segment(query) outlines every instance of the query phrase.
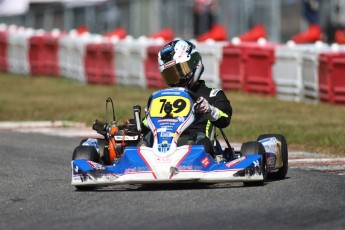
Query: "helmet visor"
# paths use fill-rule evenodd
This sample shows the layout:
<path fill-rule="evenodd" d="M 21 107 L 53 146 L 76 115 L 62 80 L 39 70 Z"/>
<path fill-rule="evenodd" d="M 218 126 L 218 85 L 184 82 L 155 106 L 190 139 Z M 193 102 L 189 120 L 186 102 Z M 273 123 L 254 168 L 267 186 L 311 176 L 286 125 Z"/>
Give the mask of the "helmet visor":
<path fill-rule="evenodd" d="M 198 64 L 200 57 L 198 53 L 194 53 L 193 55 L 192 53 L 190 60 L 186 61 L 187 62 L 178 63 L 165 69 L 161 72 L 164 80 L 168 86 L 175 86 L 178 82 L 181 82 L 193 72 L 195 68 Z"/>
<path fill-rule="evenodd" d="M 185 63 L 179 63 L 164 70 L 163 69 L 162 75 L 165 82 L 170 86 L 174 85 L 185 78 L 190 73 L 193 71 L 188 64 L 188 62 L 183 62 Z"/>

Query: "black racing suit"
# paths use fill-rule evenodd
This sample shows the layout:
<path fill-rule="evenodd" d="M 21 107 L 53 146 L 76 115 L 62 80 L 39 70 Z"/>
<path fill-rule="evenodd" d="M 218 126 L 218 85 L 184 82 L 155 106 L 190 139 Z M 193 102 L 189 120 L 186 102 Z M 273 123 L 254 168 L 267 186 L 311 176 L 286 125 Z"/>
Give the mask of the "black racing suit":
<path fill-rule="evenodd" d="M 213 122 L 209 121 L 205 119 L 201 118 L 197 121 L 184 132 L 189 131 L 191 135 L 197 132 L 204 132 L 208 137 L 210 133 L 208 126 L 213 125 L 218 128 L 223 128 L 227 127 L 230 123 L 232 114 L 232 108 L 230 103 L 225 94 L 222 90 L 209 88 L 205 85 L 205 81 L 200 80 L 194 84 L 194 85 L 190 90 L 198 97 L 203 97 L 213 106 L 217 108 L 222 112 L 219 119 Z"/>
<path fill-rule="evenodd" d="M 213 106 L 219 110 L 220 114 L 219 118 L 215 121 L 210 121 L 206 118 L 201 115 L 194 124 L 193 124 L 183 132 L 179 140 L 178 146 L 184 144 L 187 139 L 192 140 L 197 144 L 201 144 L 205 146 L 205 150 L 212 155 L 214 155 L 213 145 L 210 141 L 211 136 L 214 126 L 218 128 L 224 128 L 229 126 L 231 120 L 232 112 L 232 108 L 230 103 L 225 94 L 222 90 L 218 89 L 214 89 L 207 87 L 204 80 L 198 80 L 193 86 L 190 90 L 194 93 L 196 97 L 203 97 Z"/>

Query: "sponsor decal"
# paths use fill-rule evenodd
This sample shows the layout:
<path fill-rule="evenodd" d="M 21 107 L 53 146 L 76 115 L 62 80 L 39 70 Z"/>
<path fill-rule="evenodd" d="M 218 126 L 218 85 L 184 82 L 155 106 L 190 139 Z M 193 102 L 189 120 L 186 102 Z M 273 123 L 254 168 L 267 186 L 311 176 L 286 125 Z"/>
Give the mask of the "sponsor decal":
<path fill-rule="evenodd" d="M 176 43 L 175 48 L 175 52 L 176 52 L 174 56 L 175 58 L 179 58 L 183 56 L 186 52 L 186 51 L 189 47 L 188 43 L 187 43 L 183 41 L 180 41 Z"/>
<path fill-rule="evenodd" d="M 179 166 L 178 169 L 181 170 L 193 170 L 193 166 L 192 165 L 188 165 L 186 166 Z"/>
<path fill-rule="evenodd" d="M 172 135 L 171 134 L 173 133 L 169 132 L 162 132 L 161 135 L 161 137 L 171 137 Z"/>
<path fill-rule="evenodd" d="M 185 165 L 183 166 L 178 166 L 178 169 L 183 171 L 184 170 L 196 170 L 198 171 L 202 169 L 202 168 L 201 166 L 191 165 Z"/>
<path fill-rule="evenodd" d="M 135 167 L 133 168 L 127 168 L 124 173 L 126 174 L 129 173 L 133 173 L 137 172 L 137 168 Z"/>
<path fill-rule="evenodd" d="M 155 160 L 156 163 L 169 163 L 173 160 L 169 157 L 157 157 Z"/>
<path fill-rule="evenodd" d="M 224 165 L 229 168 L 230 168 L 236 165 L 242 161 L 246 159 L 246 157 L 244 156 L 242 157 L 237 159 L 229 162 Z"/>
<path fill-rule="evenodd" d="M 157 132 L 166 132 L 167 129 L 164 127 L 160 128 L 159 129 L 158 127 Z"/>
<path fill-rule="evenodd" d="M 166 122 L 173 123 L 175 123 L 179 121 L 176 119 L 161 119 L 157 121 L 159 122 L 158 123 Z"/>
<path fill-rule="evenodd" d="M 173 61 L 170 61 L 166 63 L 165 63 L 163 68 L 166 69 L 176 64 L 176 60 L 171 60 Z"/>
<path fill-rule="evenodd" d="M 274 157 L 270 157 L 268 158 L 267 159 L 267 167 L 274 167 L 275 165 L 276 158 Z"/>
<path fill-rule="evenodd" d="M 124 172 L 124 174 L 128 174 L 132 173 L 143 172 L 147 171 L 149 169 L 146 167 L 135 167 L 131 168 L 127 168 Z"/>
<path fill-rule="evenodd" d="M 164 91 L 160 93 L 163 95 L 169 95 L 167 96 L 174 95 L 181 95 L 181 92 L 177 91 Z M 183 87 L 182 89 L 184 89 Z"/>
<path fill-rule="evenodd" d="M 201 160 L 202 165 L 205 167 L 207 167 L 210 163 L 210 161 L 207 156 Z"/>
<path fill-rule="evenodd" d="M 87 161 L 87 162 L 93 169 L 98 170 L 103 170 L 106 168 L 104 166 L 98 163 L 91 161 Z"/>
<path fill-rule="evenodd" d="M 118 141 L 127 140 L 131 141 L 139 139 L 138 138 L 138 136 L 131 136 L 125 135 L 127 136 L 114 136 L 115 140 Z"/>
<path fill-rule="evenodd" d="M 186 119 L 182 116 L 180 116 L 176 119 L 180 122 L 184 122 L 185 120 Z"/>
<path fill-rule="evenodd" d="M 114 174 L 103 174 L 103 178 L 109 181 L 114 181 L 119 178 L 118 175 Z"/>

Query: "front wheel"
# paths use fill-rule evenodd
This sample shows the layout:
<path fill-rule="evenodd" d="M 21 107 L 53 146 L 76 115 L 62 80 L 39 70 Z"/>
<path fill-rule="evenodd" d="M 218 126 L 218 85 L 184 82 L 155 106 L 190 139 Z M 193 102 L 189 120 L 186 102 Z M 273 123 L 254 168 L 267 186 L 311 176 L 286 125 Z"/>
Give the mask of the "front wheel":
<path fill-rule="evenodd" d="M 271 180 L 281 180 L 285 178 L 288 171 L 288 149 L 287 142 L 284 136 L 280 134 L 262 134 L 264 135 L 260 135 L 257 140 L 259 141 L 268 138 L 275 137 L 280 143 L 280 149 L 283 166 L 280 168 L 279 168 L 277 172 L 268 173 L 267 178 Z"/>
<path fill-rule="evenodd" d="M 264 147 L 260 142 L 254 141 L 249 141 L 251 142 L 246 142 L 242 144 L 241 149 L 241 155 L 244 156 L 248 155 L 249 154 L 254 154 L 261 155 L 261 172 L 263 175 L 263 179 L 262 181 L 244 182 L 243 181 L 244 186 L 262 186 L 265 184 L 266 174 L 266 152 Z"/>
<path fill-rule="evenodd" d="M 100 159 L 96 149 L 94 147 L 90 146 L 82 146 L 80 145 L 75 148 L 72 156 L 72 160 L 83 159 L 99 163 L 99 159 Z M 77 190 L 82 191 L 86 191 L 93 190 L 96 188 L 93 186 L 75 186 Z"/>

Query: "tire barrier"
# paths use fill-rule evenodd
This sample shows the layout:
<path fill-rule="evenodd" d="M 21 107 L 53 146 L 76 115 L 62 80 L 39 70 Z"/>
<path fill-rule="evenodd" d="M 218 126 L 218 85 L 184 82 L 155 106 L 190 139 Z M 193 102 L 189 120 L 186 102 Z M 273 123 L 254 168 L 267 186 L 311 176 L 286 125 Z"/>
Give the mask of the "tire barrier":
<path fill-rule="evenodd" d="M 345 46 L 335 44 L 331 46 L 323 43 L 305 44 L 274 44 L 260 38 L 257 42 L 242 42 L 235 38 L 230 41 L 215 41 L 209 39 L 203 42 L 192 40 L 197 46 L 202 56 L 205 69 L 202 77 L 210 87 L 274 96 L 282 100 L 317 103 L 321 101 L 336 105 L 345 105 Z M 68 33 L 61 33 L 57 31 L 48 32 L 41 30 L 37 30 L 0 25 L 0 71 L 24 75 L 59 76 L 85 83 L 119 85 L 149 88 L 163 88 L 167 87 L 160 74 L 157 62 L 157 54 L 167 41 L 162 38 L 154 38 L 140 37 L 136 39 L 128 35 L 122 37 L 94 34 L 87 32 L 80 34 L 73 30 Z"/>

